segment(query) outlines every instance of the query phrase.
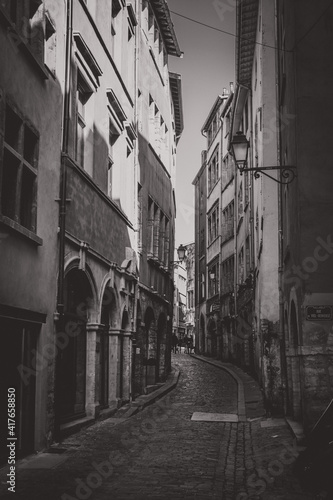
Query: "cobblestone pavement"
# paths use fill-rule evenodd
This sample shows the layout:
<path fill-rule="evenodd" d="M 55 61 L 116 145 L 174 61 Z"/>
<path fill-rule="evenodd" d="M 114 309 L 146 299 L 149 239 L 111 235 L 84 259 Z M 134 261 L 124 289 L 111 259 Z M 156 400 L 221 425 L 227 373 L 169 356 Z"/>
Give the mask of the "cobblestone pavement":
<path fill-rule="evenodd" d="M 181 370 L 181 375 L 176 389 L 153 405 L 127 420 L 112 418 L 96 424 L 66 439 L 59 447 L 64 453 L 45 453 L 32 460 L 23 461 L 16 471 L 16 494 L 6 492 L 6 469 L 1 470 L 1 498 L 19 498 L 31 500 L 51 500 L 96 499 L 100 500 L 189 499 L 219 499 L 223 500 L 272 499 L 303 500 L 313 498 L 301 491 L 291 472 L 292 464 L 297 454 L 289 431 L 284 422 L 262 419 L 238 423 L 191 421 L 192 412 L 225 413 L 237 414 L 237 385 L 233 378 L 224 371 L 185 354 L 175 354 L 173 358 L 173 366 Z"/>

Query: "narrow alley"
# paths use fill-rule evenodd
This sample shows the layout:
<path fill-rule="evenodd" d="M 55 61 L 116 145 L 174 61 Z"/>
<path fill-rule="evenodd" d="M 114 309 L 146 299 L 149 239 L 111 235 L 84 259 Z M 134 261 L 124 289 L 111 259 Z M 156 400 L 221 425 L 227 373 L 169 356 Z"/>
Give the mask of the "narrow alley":
<path fill-rule="evenodd" d="M 289 429 L 283 419 L 267 419 L 264 415 L 236 423 L 239 403 L 238 390 L 236 380 L 226 371 L 187 354 L 173 354 L 172 364 L 175 369 L 181 371 L 177 387 L 155 403 L 128 419 L 122 417 L 121 409 L 113 418 L 102 421 L 71 436 L 44 453 L 26 458 L 17 463 L 15 498 L 29 499 L 66 500 L 95 498 L 99 500 L 190 499 L 208 499 L 213 498 L 226 500 L 273 499 L 303 500 L 311 497 L 302 492 L 292 472 L 292 465 L 298 452 Z M 198 412 L 209 414 L 218 414 L 235 421 L 195 421 L 190 419 Z M 12 498 L 12 494 L 7 491 L 6 478 L 7 468 L 1 469 L 1 498 Z M 246 412 L 257 410 L 248 402 Z"/>

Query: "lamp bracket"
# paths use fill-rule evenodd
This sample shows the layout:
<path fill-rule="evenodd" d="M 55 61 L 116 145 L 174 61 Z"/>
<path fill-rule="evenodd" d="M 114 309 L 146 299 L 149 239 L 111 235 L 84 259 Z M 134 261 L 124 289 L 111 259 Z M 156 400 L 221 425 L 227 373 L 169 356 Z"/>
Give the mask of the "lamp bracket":
<path fill-rule="evenodd" d="M 296 171 L 295 173 L 296 166 L 268 166 L 266 167 L 249 168 L 243 167 L 239 169 L 241 174 L 246 171 L 253 171 L 256 179 L 260 177 L 260 173 L 261 174 L 265 175 L 276 182 L 280 184 L 289 184 L 294 180 L 296 176 Z M 266 173 L 266 172 L 271 170 L 277 170 L 281 171 L 281 180 L 277 179 Z"/>

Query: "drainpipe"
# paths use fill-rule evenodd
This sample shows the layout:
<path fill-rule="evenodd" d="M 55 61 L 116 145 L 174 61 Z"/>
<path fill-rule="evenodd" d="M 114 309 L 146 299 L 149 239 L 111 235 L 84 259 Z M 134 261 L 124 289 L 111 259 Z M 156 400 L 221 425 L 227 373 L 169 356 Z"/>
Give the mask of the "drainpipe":
<path fill-rule="evenodd" d="M 238 278 L 237 259 L 238 255 L 237 254 L 237 237 L 238 215 L 237 190 L 237 186 L 238 174 L 237 167 L 235 164 L 234 190 L 234 328 L 233 335 L 237 337 L 237 318 L 238 314 L 237 307 L 237 284 Z M 236 337 L 235 340 L 232 345 L 236 345 L 238 340 Z"/>
<path fill-rule="evenodd" d="M 71 66 L 72 44 L 73 20 L 73 0 L 67 0 L 66 25 L 66 33 L 65 76 L 63 112 L 62 138 L 61 159 L 60 192 L 59 227 L 59 271 L 58 284 L 57 307 L 57 312 L 62 316 L 64 312 L 64 271 L 65 249 L 65 235 L 66 203 L 67 181 L 66 155 L 68 154 L 69 127 L 70 113 L 70 100 L 71 78 Z"/>
<path fill-rule="evenodd" d="M 65 254 L 66 203 L 67 183 L 67 177 L 66 156 L 68 152 L 70 105 L 71 73 L 72 40 L 73 24 L 73 0 L 67 0 L 66 7 L 66 17 L 65 70 L 64 92 L 63 111 L 62 136 L 60 174 L 60 188 L 59 211 L 59 248 L 58 271 L 57 305 L 58 327 L 59 331 L 63 331 L 65 326 L 64 321 L 64 276 Z M 55 438 L 58 442 L 60 439 L 60 422 L 59 407 L 61 396 L 59 393 L 59 378 L 60 350 L 58 349 L 55 361 L 55 422 L 54 426 Z"/>
<path fill-rule="evenodd" d="M 285 340 L 284 317 L 284 302 L 283 279 L 283 271 L 284 267 L 283 260 L 283 206 L 282 208 L 283 185 L 279 183 L 278 186 L 278 277 L 279 299 L 279 326 L 281 334 L 280 345 L 281 386 L 282 392 L 283 406 L 284 414 L 287 414 L 287 406 L 286 389 L 287 385 L 286 374 L 284 367 L 286 361 L 282 359 L 285 355 Z M 277 164 L 281 165 L 281 153 L 280 149 L 281 139 L 280 115 L 278 112 L 278 124 L 276 133 L 277 147 Z M 279 63 L 278 56 L 279 52 L 275 50 L 276 84 L 276 99 L 277 111 L 279 111 L 278 107 L 279 99 Z M 274 6 L 275 10 L 275 47 L 278 47 L 279 40 L 278 33 L 278 0 L 275 0 Z"/>

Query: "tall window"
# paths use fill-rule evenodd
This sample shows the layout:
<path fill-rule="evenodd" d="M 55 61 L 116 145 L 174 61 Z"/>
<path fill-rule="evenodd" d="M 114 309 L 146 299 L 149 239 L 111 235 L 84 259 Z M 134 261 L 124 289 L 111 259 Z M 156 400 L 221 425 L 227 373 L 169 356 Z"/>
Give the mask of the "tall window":
<path fill-rule="evenodd" d="M 7 103 L 5 111 L 5 125 L 1 191 L 1 213 L 30 230 L 36 232 L 36 215 L 38 148 L 39 137 L 37 132 L 28 121 L 15 112 L 11 106 Z"/>
<path fill-rule="evenodd" d="M 76 101 L 77 116 L 76 119 L 76 143 L 75 158 L 79 165 L 84 169 L 85 138 L 86 116 L 86 104 L 88 100 L 92 93 L 90 89 L 82 76 L 80 72 L 78 72 L 77 82 Z"/>
<path fill-rule="evenodd" d="M 226 241 L 233 237 L 234 233 L 234 201 L 233 201 L 223 210 L 222 215 L 222 237 L 224 243 Z"/>
<path fill-rule="evenodd" d="M 222 264 L 222 274 L 221 278 L 222 288 L 222 294 L 229 293 L 233 291 L 234 287 L 234 257 L 232 256 L 224 261 Z"/>
<path fill-rule="evenodd" d="M 208 245 L 210 245 L 219 235 L 219 204 L 217 203 L 208 216 Z"/>
<path fill-rule="evenodd" d="M 208 194 L 212 190 L 219 178 L 219 151 L 217 147 L 208 165 Z"/>
<path fill-rule="evenodd" d="M 216 262 L 208 268 L 208 288 L 209 296 L 211 297 L 217 294 L 219 290 L 219 262 Z"/>

